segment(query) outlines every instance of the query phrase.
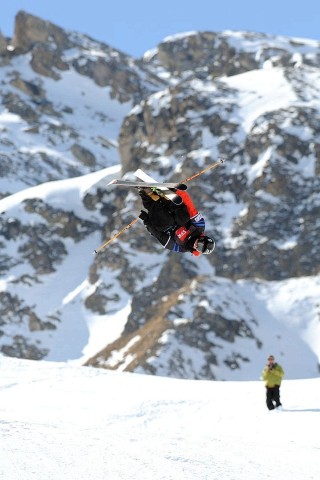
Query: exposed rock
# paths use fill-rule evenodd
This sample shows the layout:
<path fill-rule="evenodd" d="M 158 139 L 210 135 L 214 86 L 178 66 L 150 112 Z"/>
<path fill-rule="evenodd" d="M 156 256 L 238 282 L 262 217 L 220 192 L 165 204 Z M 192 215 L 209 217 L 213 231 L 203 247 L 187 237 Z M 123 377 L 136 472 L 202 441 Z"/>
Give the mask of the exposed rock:
<path fill-rule="evenodd" d="M 12 86 L 19 89 L 20 90 L 26 94 L 34 99 L 38 100 L 38 101 L 44 98 L 45 98 L 45 93 L 43 89 L 39 86 L 36 84 L 29 81 L 23 80 L 18 73 L 17 73 L 16 77 L 10 82 Z"/>
<path fill-rule="evenodd" d="M 173 75 L 185 72 L 193 72 L 195 64 L 198 71 L 206 69 L 207 73 L 216 77 L 226 75 L 233 75 L 257 68 L 258 64 L 253 55 L 243 51 L 237 52 L 235 48 L 228 43 L 228 39 L 223 38 L 222 36 L 213 32 L 198 32 L 200 33 L 191 34 L 180 39 L 173 37 L 172 41 L 168 40 L 159 44 L 157 53 L 160 63 L 166 67 Z"/>
<path fill-rule="evenodd" d="M 107 60 L 99 58 L 93 61 L 86 56 L 80 57 L 72 63 L 76 71 L 93 79 L 97 85 L 102 87 L 109 86 L 111 87 L 111 98 L 118 98 L 121 103 L 129 102 L 132 97 L 137 101 L 141 99 L 143 95 L 143 90 L 140 79 L 136 72 L 130 70 L 127 66 L 128 59 L 124 57 L 121 63 L 121 56 L 118 54 L 115 58 L 107 59 Z"/>
<path fill-rule="evenodd" d="M 132 305 L 132 311 L 128 318 L 125 331 L 129 333 L 136 329 L 148 320 L 149 318 L 154 316 L 159 307 L 159 303 L 157 299 L 165 297 L 168 295 L 171 290 L 171 286 L 174 285 L 174 289 L 184 288 L 191 283 L 190 282 L 197 275 L 189 265 L 187 260 L 180 255 L 172 258 L 170 262 L 165 263 L 156 282 L 145 288 L 141 292 L 137 292 L 133 298 Z M 160 304 L 161 306 L 163 301 L 161 299 Z"/>
<path fill-rule="evenodd" d="M 220 33 L 210 32 L 192 32 L 192 33 L 179 36 L 173 36 L 160 43 L 155 52 L 144 56 L 143 61 L 148 65 L 153 65 L 158 71 L 163 69 L 176 78 L 195 76 L 201 78 L 211 76 L 212 78 L 235 75 L 252 70 L 263 67 L 266 61 L 273 66 L 293 66 L 303 63 L 317 67 L 319 58 L 319 52 L 307 53 L 303 51 L 304 44 L 293 43 L 289 38 L 280 47 L 277 38 L 266 34 L 250 32 L 224 32 Z M 299 54 L 298 58 L 292 51 L 292 45 Z M 287 42 L 287 49 L 283 46 Z"/>
<path fill-rule="evenodd" d="M 159 157 L 157 149 L 162 148 L 163 155 L 169 156 L 177 152 L 189 152 L 195 150 L 201 146 L 202 138 L 202 130 L 191 130 L 188 118 L 194 112 L 203 115 L 203 124 L 219 136 L 223 133 L 229 134 L 236 130 L 236 126 L 224 121 L 217 112 L 215 116 L 213 111 L 210 116 L 205 113 L 214 107 L 218 110 L 217 99 L 221 95 L 221 91 L 211 97 L 198 95 L 182 85 L 163 92 L 160 101 L 164 106 L 154 113 L 152 101 L 142 102 L 138 111 L 126 118 L 122 125 L 119 138 L 119 147 L 124 172 L 133 171 L 138 167 L 143 157 L 149 157 L 149 168 L 156 170 L 162 175 L 168 175 L 168 171 L 164 170 L 162 163 L 158 161 Z M 232 110 L 232 106 L 227 101 L 221 109 Z"/>
<path fill-rule="evenodd" d="M 60 49 L 67 48 L 71 46 L 67 33 L 62 28 L 58 27 L 50 22 L 34 16 L 20 10 L 16 16 L 15 21 L 14 35 L 11 43 L 20 53 L 25 53 L 31 50 L 36 44 L 43 43 L 50 43 Z"/>
<path fill-rule="evenodd" d="M 40 360 L 44 358 L 48 353 L 48 349 L 40 348 L 36 345 L 31 343 L 27 339 L 20 335 L 15 335 L 12 340 L 12 343 L 9 345 L 5 344 L 1 346 L 1 352 L 5 355 L 12 357 L 28 359 L 33 360 Z"/>
<path fill-rule="evenodd" d="M 144 67 L 139 61 L 135 62 L 128 56 L 101 43 L 99 44 L 88 37 L 82 36 L 75 33 L 69 34 L 59 27 L 42 19 L 21 11 L 16 16 L 14 36 L 11 43 L 17 53 L 25 53 L 31 51 L 31 66 L 36 73 L 56 80 L 60 80 L 60 73 L 71 68 L 80 73 L 93 79 L 96 84 L 102 87 L 111 86 L 111 98 L 117 98 L 121 103 L 128 102 L 133 98 L 135 102 L 140 101 L 142 97 L 149 93 L 149 88 L 157 89 L 164 81 L 159 79 L 155 74 L 147 71 L 143 80 L 138 70 L 143 71 Z M 79 50 L 78 56 L 69 60 L 65 59 L 65 51 L 72 47 Z M 95 45 L 95 49 L 100 48 L 104 54 L 104 58 L 99 55 L 95 57 L 88 49 L 89 43 Z"/>
<path fill-rule="evenodd" d="M 71 148 L 72 154 L 83 164 L 89 166 L 93 166 L 97 163 L 95 157 L 89 150 L 82 146 L 78 144 L 74 144 Z"/>
<path fill-rule="evenodd" d="M 232 233 L 238 248 L 223 248 L 219 232 L 212 232 L 221 247 L 212 259 L 218 274 L 232 279 L 257 277 L 268 280 L 276 280 L 293 276 L 314 275 L 319 272 L 319 264 L 311 260 L 310 249 L 317 256 L 320 252 L 320 241 L 314 241 L 320 222 L 309 223 L 310 199 L 320 188 L 319 180 L 316 175 L 317 159 L 314 168 L 301 184 L 301 176 L 295 174 L 295 168 L 303 158 L 312 158 L 317 147 L 313 141 L 320 137 L 318 112 L 307 105 L 272 111 L 257 118 L 244 143 L 245 147 L 238 155 L 242 168 L 247 162 L 254 167 L 263 154 L 267 155 L 268 149 L 274 152 L 251 184 L 241 171 L 219 168 L 219 175 L 213 175 L 210 182 L 216 194 L 231 191 L 238 201 L 247 205 L 247 212 L 234 222 Z M 239 134 L 239 126 L 236 122 L 228 120 L 231 114 L 236 115 L 237 105 L 232 100 L 234 92 L 217 82 L 211 96 L 193 93 L 192 80 L 183 83 L 158 96 L 159 108 L 156 102 L 142 102 L 139 109 L 129 116 L 123 124 L 119 139 L 119 146 L 123 161 L 124 171 L 133 171 L 141 165 L 141 158 L 146 158 L 148 166 L 160 176 L 172 180 L 172 165 L 167 162 L 163 168 L 163 156 L 168 157 L 175 152 L 175 157 L 182 158 L 183 178 L 197 170 L 193 157 L 205 150 L 202 133 L 207 127 L 222 151 L 233 150 L 232 137 Z M 194 199 L 198 205 L 204 205 L 211 200 L 203 187 L 195 191 Z M 295 129 L 312 132 L 312 143 L 289 131 Z M 220 222 L 213 209 L 206 216 L 214 226 Z M 295 242 L 288 249 L 284 238 L 294 238 Z M 197 112 L 197 123 L 193 125 L 193 114 Z M 312 211 L 317 215 L 319 206 L 315 205 Z M 203 88 L 208 88 L 209 82 L 202 82 Z M 274 209 L 274 202 L 279 202 L 280 208 Z M 227 155 L 228 161 L 232 162 L 233 155 Z M 222 104 L 221 99 L 223 92 L 226 97 Z M 212 163 L 213 159 L 207 158 L 207 164 Z M 198 80 L 197 92 L 201 84 Z M 311 240 L 307 239 L 306 230 Z"/>
<path fill-rule="evenodd" d="M 29 328 L 31 332 L 33 331 L 52 330 L 56 329 L 56 327 L 53 323 L 49 322 L 42 322 L 34 312 L 30 312 L 29 317 Z"/>
<path fill-rule="evenodd" d="M 30 64 L 35 72 L 41 75 L 52 78 L 55 80 L 60 80 L 60 75 L 59 71 L 65 71 L 69 69 L 68 64 L 62 60 L 60 54 L 55 50 L 53 50 L 51 45 L 46 45 L 38 44 L 33 47 L 32 52 L 32 56 Z"/>
<path fill-rule="evenodd" d="M 35 110 L 29 104 L 24 101 L 17 95 L 12 93 L 7 93 L 9 94 L 4 95 L 2 99 L 2 103 L 10 112 L 20 116 L 22 118 L 27 122 L 31 122 L 30 123 L 38 121 L 39 116 Z"/>
<path fill-rule="evenodd" d="M 0 55 L 6 54 L 7 52 L 7 43 L 0 30 Z"/>
<path fill-rule="evenodd" d="M 149 370 L 151 369 L 148 365 L 148 359 L 156 354 L 157 351 L 161 346 L 159 342 L 161 336 L 167 329 L 172 327 L 172 323 L 165 320 L 167 313 L 173 305 L 175 305 L 179 296 L 187 291 L 190 287 L 190 282 L 186 282 L 184 287 L 174 292 L 167 297 L 160 300 L 154 307 L 152 315 L 148 322 L 132 333 L 127 331 L 120 339 L 111 344 L 88 361 L 85 365 L 97 366 L 109 369 L 118 369 L 124 362 L 128 363 L 124 370 L 132 371 L 141 364 Z M 114 350 L 118 350 L 124 347 L 130 345 L 126 353 L 133 361 L 127 362 L 125 357 L 121 358 L 116 363 L 112 362 L 112 354 Z"/>
<path fill-rule="evenodd" d="M 23 323 L 26 318 L 27 320 L 27 324 L 29 328 L 30 332 L 42 330 L 55 329 L 55 325 L 51 322 L 42 322 L 38 316 L 34 313 L 30 307 L 26 305 L 24 301 L 16 295 L 14 296 L 7 292 L 0 292 L 1 306 L 0 312 L 1 314 L 1 325 L 5 325 L 7 323 L 11 323 L 12 321 L 18 325 Z"/>

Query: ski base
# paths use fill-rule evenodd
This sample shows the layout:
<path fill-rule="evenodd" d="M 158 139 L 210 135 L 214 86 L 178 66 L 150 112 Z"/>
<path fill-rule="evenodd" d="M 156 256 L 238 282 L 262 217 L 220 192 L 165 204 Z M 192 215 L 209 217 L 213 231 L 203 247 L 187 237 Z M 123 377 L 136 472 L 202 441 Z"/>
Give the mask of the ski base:
<path fill-rule="evenodd" d="M 144 183 L 146 187 L 146 183 L 156 183 L 155 188 L 157 188 L 162 194 L 165 198 L 173 202 L 174 204 L 179 205 L 183 203 L 181 197 L 177 194 L 169 190 L 168 187 L 163 187 L 159 186 L 159 182 L 158 182 L 152 177 L 140 169 L 137 169 L 134 175 L 144 182 Z"/>
<path fill-rule="evenodd" d="M 182 198 L 174 191 L 179 190 L 186 190 L 187 188 L 186 184 L 171 182 L 158 182 L 139 168 L 134 174 L 142 181 L 134 181 L 118 179 L 115 179 L 109 182 L 108 185 L 115 185 L 120 186 L 141 188 L 148 187 L 154 189 L 154 193 L 171 201 L 175 204 L 179 206 L 182 202 Z"/>
<path fill-rule="evenodd" d="M 113 179 L 115 180 L 110 181 L 108 185 L 112 184 L 121 186 L 136 187 L 148 187 L 152 188 L 154 187 L 158 189 L 162 188 L 167 189 L 181 190 L 185 190 L 187 189 L 187 185 L 183 184 L 173 183 L 163 182 L 165 183 L 159 182 L 148 182 L 140 181 L 142 182 L 136 181 L 138 182 L 127 180 L 117 179 Z"/>

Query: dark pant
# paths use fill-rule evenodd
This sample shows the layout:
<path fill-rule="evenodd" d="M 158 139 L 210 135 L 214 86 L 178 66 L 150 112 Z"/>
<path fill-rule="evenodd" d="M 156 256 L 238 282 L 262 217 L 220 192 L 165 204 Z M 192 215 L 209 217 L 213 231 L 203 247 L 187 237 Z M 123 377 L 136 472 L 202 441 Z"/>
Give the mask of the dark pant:
<path fill-rule="evenodd" d="M 266 387 L 266 403 L 269 410 L 271 410 L 280 406 L 281 406 L 280 397 L 280 386 L 275 386 L 273 387 Z"/>
<path fill-rule="evenodd" d="M 142 191 L 141 191 L 140 195 L 143 203 L 144 208 L 148 209 L 149 218 L 153 227 L 160 231 L 166 231 L 171 228 L 175 227 L 184 226 L 190 223 L 190 216 L 187 208 L 185 204 L 176 205 L 172 202 L 166 199 L 162 198 L 156 201 Z"/>

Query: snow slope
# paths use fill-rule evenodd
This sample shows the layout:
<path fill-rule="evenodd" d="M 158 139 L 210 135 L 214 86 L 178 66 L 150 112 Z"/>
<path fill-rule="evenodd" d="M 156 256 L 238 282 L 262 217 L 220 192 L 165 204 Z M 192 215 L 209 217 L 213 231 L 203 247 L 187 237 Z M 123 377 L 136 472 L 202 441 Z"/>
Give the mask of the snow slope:
<path fill-rule="evenodd" d="M 61 363 L 38 362 L 0 357 L 1 373 L 0 385 L 1 397 L 0 433 L 1 437 L 0 480 L 57 480 L 66 479 L 89 480 L 195 480 L 317 480 L 320 469 L 320 379 L 284 381 L 281 389 L 284 411 L 268 411 L 265 405 L 265 395 L 263 382 L 215 382 L 171 379 L 72 366 Z"/>

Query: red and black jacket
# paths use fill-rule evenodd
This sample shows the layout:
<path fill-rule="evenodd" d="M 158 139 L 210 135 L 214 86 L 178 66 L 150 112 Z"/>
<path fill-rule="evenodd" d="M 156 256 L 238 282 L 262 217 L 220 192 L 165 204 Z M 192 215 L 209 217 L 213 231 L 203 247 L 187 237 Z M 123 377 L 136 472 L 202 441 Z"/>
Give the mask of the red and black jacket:
<path fill-rule="evenodd" d="M 200 254 L 192 248 L 195 240 L 205 231 L 205 221 L 194 205 L 192 200 L 187 192 L 180 190 L 175 191 L 182 199 L 183 204 L 177 205 L 163 198 L 155 201 L 146 195 L 142 196 L 143 205 L 148 211 L 148 219 L 145 223 L 148 230 L 165 248 L 175 252 L 191 252 L 196 256 Z"/>

